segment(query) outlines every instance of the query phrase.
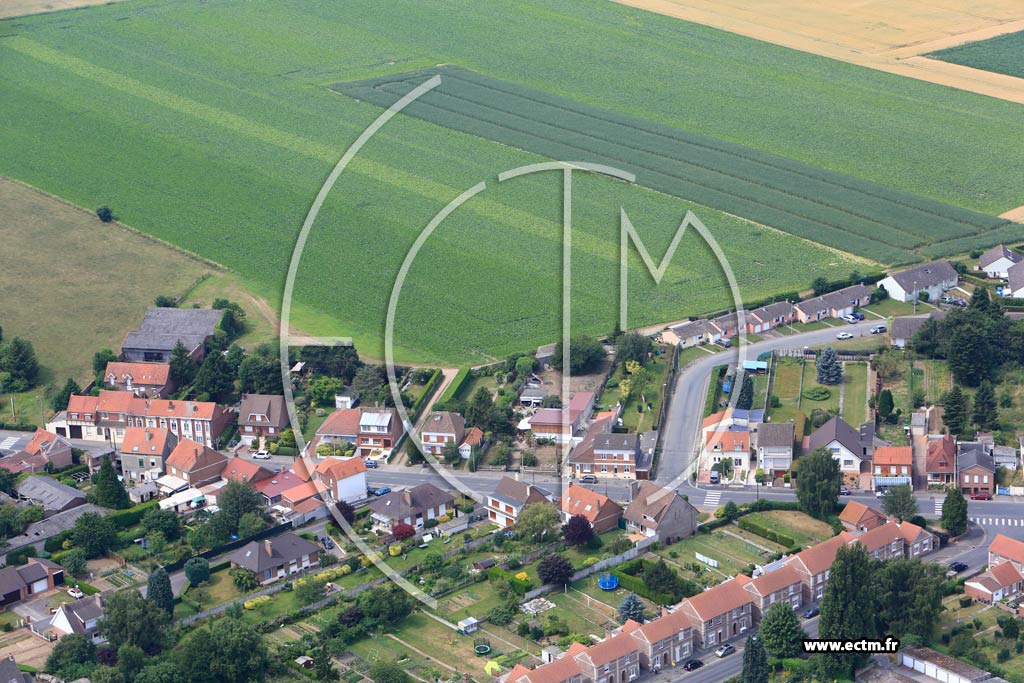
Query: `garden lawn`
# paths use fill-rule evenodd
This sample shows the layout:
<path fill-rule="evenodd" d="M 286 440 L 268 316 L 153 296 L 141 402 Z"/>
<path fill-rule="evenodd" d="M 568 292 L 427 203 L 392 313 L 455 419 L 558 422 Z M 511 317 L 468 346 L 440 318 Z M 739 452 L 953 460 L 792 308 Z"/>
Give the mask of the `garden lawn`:
<path fill-rule="evenodd" d="M 667 547 L 659 549 L 656 554 L 668 557 L 668 551 L 675 551 L 678 555 L 676 562 L 681 564 L 697 561 L 694 554 L 699 552 L 703 555 L 719 562 L 718 570 L 726 576 L 733 576 L 751 564 L 761 564 L 766 560 L 758 550 L 746 542 L 726 535 L 717 529 L 710 534 L 700 534 Z"/>
<path fill-rule="evenodd" d="M 681 350 L 678 355 L 678 361 L 680 368 L 691 362 L 713 354 L 723 350 L 720 346 L 712 344 L 700 346 L 691 347 Z"/>
<path fill-rule="evenodd" d="M 781 422 L 793 420 L 798 409 L 799 396 L 804 363 L 802 358 L 774 357 L 773 373 L 771 385 L 771 392 L 782 404 L 778 407 L 769 407 L 769 414 L 774 422 Z"/>
<path fill-rule="evenodd" d="M 228 570 L 225 569 L 212 573 L 209 580 L 199 586 L 192 586 L 184 593 L 182 601 L 197 602 L 200 606 L 202 611 L 227 603 L 244 595 L 234 584 Z"/>
<path fill-rule="evenodd" d="M 903 302 L 890 298 L 888 298 L 862 308 L 861 310 L 875 313 L 885 318 L 900 316 L 910 315 L 914 314 L 914 307 L 913 302 Z M 931 308 L 926 308 L 922 311 L 919 303 L 919 312 L 927 312 Z M 868 314 L 864 317 L 869 320 L 873 318 Z"/>
<path fill-rule="evenodd" d="M 623 408 L 622 417 L 624 426 L 631 432 L 643 432 L 651 430 L 661 408 L 661 388 L 667 382 L 671 366 L 671 357 L 669 353 L 662 353 L 654 356 L 653 360 L 648 363 L 646 367 L 653 375 L 653 380 L 644 392 L 644 396 L 647 400 L 647 404 L 642 413 L 636 409 L 640 404 L 638 397 L 631 397 Z"/>
<path fill-rule="evenodd" d="M 814 409 L 830 410 L 834 412 L 838 412 L 840 385 L 825 385 L 818 382 L 816 378 L 816 366 L 810 362 L 806 362 L 803 369 L 803 389 L 799 408 L 809 416 Z M 821 400 L 814 400 L 808 397 L 807 392 L 814 388 L 826 389 L 830 392 L 828 398 Z"/>
<path fill-rule="evenodd" d="M 844 367 L 843 405 L 842 418 L 851 425 L 860 425 L 865 422 L 867 410 L 867 382 L 868 368 L 866 362 L 845 362 Z"/>
<path fill-rule="evenodd" d="M 807 547 L 828 539 L 834 535 L 832 527 L 827 523 L 813 518 L 800 511 L 782 511 L 777 510 L 749 514 L 748 516 L 765 528 L 784 534 L 794 539 L 797 545 Z"/>

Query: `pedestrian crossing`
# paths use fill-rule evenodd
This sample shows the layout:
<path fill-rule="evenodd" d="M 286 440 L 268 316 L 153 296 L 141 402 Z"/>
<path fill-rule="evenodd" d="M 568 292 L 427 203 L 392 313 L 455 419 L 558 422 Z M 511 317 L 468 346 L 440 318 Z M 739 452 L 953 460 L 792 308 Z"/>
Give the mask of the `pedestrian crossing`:
<path fill-rule="evenodd" d="M 941 516 L 942 512 L 943 502 L 942 500 L 936 500 L 934 503 L 934 514 L 940 516 Z"/>
<path fill-rule="evenodd" d="M 13 449 L 15 445 L 18 441 L 20 437 L 8 437 L 1 441 L 0 442 L 0 450 L 8 450 Z"/>
<path fill-rule="evenodd" d="M 1020 518 L 1003 518 L 981 517 L 971 517 L 970 521 L 982 526 L 995 526 L 1018 527 L 1024 527 L 1024 519 Z"/>
<path fill-rule="evenodd" d="M 721 491 L 709 491 L 706 495 L 703 506 L 704 508 L 711 507 L 717 508 L 719 505 L 722 493 Z"/>

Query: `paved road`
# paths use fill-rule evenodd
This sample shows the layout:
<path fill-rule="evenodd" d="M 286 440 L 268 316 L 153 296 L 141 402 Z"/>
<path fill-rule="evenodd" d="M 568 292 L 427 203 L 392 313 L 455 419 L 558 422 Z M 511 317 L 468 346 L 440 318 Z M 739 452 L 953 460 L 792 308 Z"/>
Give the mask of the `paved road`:
<path fill-rule="evenodd" d="M 696 446 L 699 435 L 710 374 L 714 367 L 726 363 L 736 363 L 739 356 L 739 349 L 735 348 L 700 358 L 692 362 L 679 374 L 663 428 L 663 439 L 657 481 L 664 485 L 674 484 L 677 488 L 684 477 L 688 477 L 695 463 Z M 847 324 L 771 339 L 747 345 L 744 350 L 745 359 L 755 359 L 759 354 L 771 351 L 821 345 L 835 340 L 837 332 L 848 332 L 856 336 L 869 334 L 870 328 L 879 323 L 878 319 L 869 319 L 853 324 Z"/>

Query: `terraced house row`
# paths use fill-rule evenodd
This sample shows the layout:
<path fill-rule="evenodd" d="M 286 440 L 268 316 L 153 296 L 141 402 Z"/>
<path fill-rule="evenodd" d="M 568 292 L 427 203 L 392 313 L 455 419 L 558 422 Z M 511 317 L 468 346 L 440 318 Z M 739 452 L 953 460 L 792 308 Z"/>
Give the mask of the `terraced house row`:
<path fill-rule="evenodd" d="M 786 602 L 795 610 L 822 600 L 832 564 L 840 547 L 861 544 L 872 558 L 883 560 L 919 557 L 938 548 L 937 538 L 926 529 L 907 522 L 884 521 L 871 528 L 854 528 L 823 542 L 759 568 L 754 577 L 740 574 L 666 609 L 656 618 L 643 624 L 630 620 L 599 643 L 588 647 L 577 643 L 561 655 L 549 655 L 549 662 L 531 670 L 519 664 L 501 679 L 501 683 L 624 683 L 635 679 L 643 668 L 652 671 L 681 664 L 696 653 L 744 636 L 760 622 L 766 612 L 776 603 Z M 851 512 L 850 518 L 869 517 L 860 509 Z"/>

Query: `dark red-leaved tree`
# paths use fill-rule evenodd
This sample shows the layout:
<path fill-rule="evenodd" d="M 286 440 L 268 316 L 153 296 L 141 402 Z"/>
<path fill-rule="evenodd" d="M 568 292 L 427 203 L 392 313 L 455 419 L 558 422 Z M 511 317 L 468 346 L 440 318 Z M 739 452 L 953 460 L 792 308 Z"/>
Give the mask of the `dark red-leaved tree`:
<path fill-rule="evenodd" d="M 392 526 L 392 534 L 396 540 L 401 541 L 409 538 L 415 535 L 416 532 L 414 527 L 408 524 L 403 523 L 399 523 Z"/>
<path fill-rule="evenodd" d="M 563 527 L 563 532 L 565 540 L 570 546 L 579 546 L 590 542 L 593 537 L 593 529 L 590 523 L 583 515 L 578 514 L 571 517 L 567 523 Z"/>

